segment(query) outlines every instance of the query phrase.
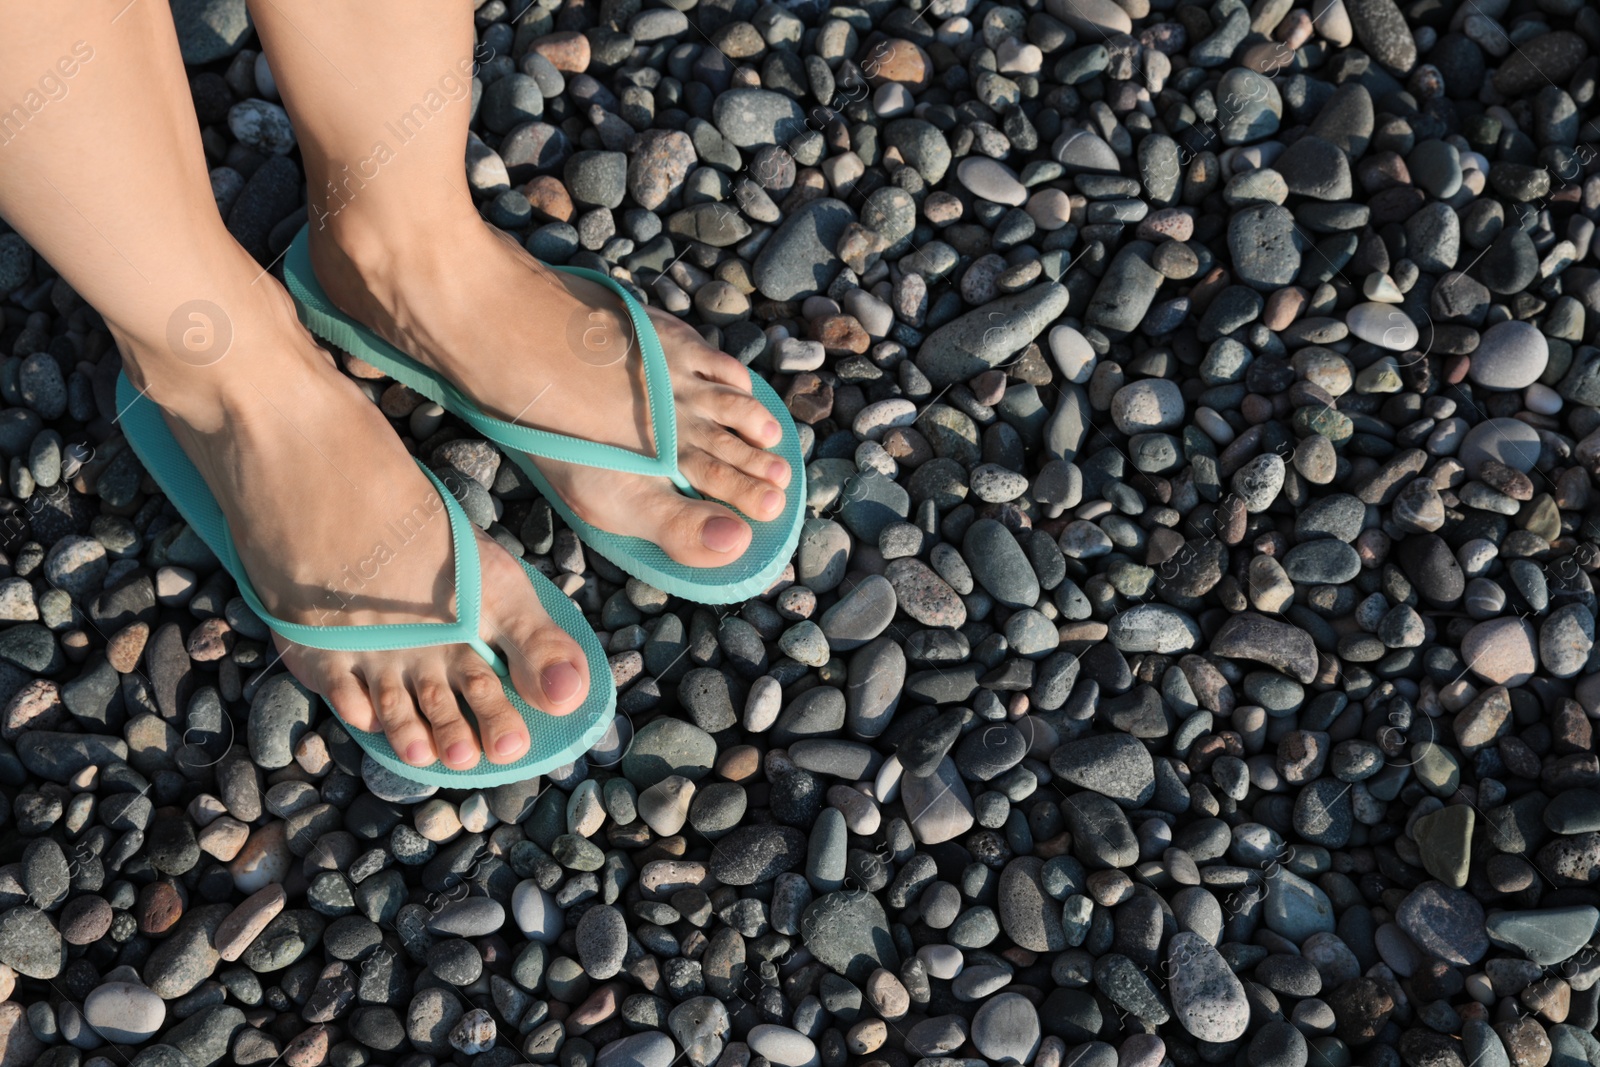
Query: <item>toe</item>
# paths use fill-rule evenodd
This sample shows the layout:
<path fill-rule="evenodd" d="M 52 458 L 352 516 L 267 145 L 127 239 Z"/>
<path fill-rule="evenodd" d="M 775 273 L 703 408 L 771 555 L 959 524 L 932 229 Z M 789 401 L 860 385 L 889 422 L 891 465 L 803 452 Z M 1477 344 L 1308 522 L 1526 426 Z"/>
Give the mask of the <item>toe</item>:
<path fill-rule="evenodd" d="M 500 677 L 479 661 L 474 663 L 465 663 L 458 668 L 456 684 L 471 708 L 477 722 L 484 752 L 491 763 L 501 764 L 515 761 L 526 753 L 530 743 L 526 725 L 506 695 Z"/>
<path fill-rule="evenodd" d="M 749 526 L 726 507 L 710 500 L 692 500 L 667 487 L 652 494 L 642 509 L 641 520 L 651 531 L 644 536 L 656 543 L 674 559 L 687 565 L 702 567 L 723 566 L 736 560 L 750 544 L 753 535 Z"/>
<path fill-rule="evenodd" d="M 432 729 L 434 747 L 446 765 L 456 770 L 468 770 L 478 762 L 480 751 L 477 737 L 465 719 L 448 680 L 441 669 L 436 673 L 430 673 L 416 682 L 414 688 L 417 704 Z"/>
<path fill-rule="evenodd" d="M 781 427 L 772 413 L 760 401 L 749 395 L 727 387 L 721 387 L 708 392 L 705 405 L 707 416 L 731 430 L 746 441 L 759 448 L 769 448 L 778 444 L 782 437 Z"/>
<path fill-rule="evenodd" d="M 738 469 L 750 476 L 767 482 L 779 490 L 786 489 L 791 481 L 792 473 L 788 464 L 784 459 L 770 452 L 752 446 L 730 433 L 719 429 L 703 435 L 704 449 L 717 459 Z"/>
<path fill-rule="evenodd" d="M 498 643 L 504 650 L 509 666 L 513 685 L 529 704 L 549 714 L 564 715 L 578 707 L 587 694 L 589 686 L 587 659 L 577 642 L 545 616 L 537 621 L 525 619 L 510 628 Z"/>
<path fill-rule="evenodd" d="M 731 505 L 746 515 L 761 521 L 769 521 L 781 513 L 784 505 L 784 494 L 771 483 L 751 475 L 705 451 L 697 450 L 688 457 L 684 466 L 684 472 L 690 482 L 699 492 Z"/>
<path fill-rule="evenodd" d="M 344 723 L 357 729 L 370 732 L 379 729 L 379 721 L 372 701 L 359 679 L 352 674 L 347 673 L 328 681 L 322 692 L 339 717 Z"/>
<path fill-rule="evenodd" d="M 430 731 L 418 713 L 411 693 L 399 673 L 388 673 L 381 676 L 376 683 L 376 709 L 378 720 L 392 748 L 403 761 L 413 766 L 428 766 L 437 759 Z M 373 688 L 369 679 L 369 691 Z"/>
<path fill-rule="evenodd" d="M 701 342 L 693 346 L 697 358 L 692 365 L 695 372 L 705 378 L 733 388 L 747 396 L 751 394 L 751 374 L 747 367 L 735 358 Z"/>

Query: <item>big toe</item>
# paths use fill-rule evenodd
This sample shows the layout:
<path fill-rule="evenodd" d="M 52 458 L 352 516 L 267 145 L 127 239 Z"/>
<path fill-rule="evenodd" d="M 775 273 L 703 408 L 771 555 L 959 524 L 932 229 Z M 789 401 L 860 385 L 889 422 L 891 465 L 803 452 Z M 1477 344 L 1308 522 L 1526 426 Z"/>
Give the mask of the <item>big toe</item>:
<path fill-rule="evenodd" d="M 668 487 L 656 491 L 642 517 L 650 524 L 650 531 L 641 535 L 657 544 L 673 559 L 688 566 L 703 567 L 723 566 L 737 560 L 750 545 L 753 535 L 749 525 L 723 505 L 709 500 L 696 500 L 685 497 Z"/>
<path fill-rule="evenodd" d="M 588 693 L 590 682 L 586 657 L 578 642 L 547 617 L 539 622 L 514 628 L 509 641 L 504 638 L 499 642 L 507 659 L 514 688 L 533 707 L 552 715 L 566 715 L 580 706 Z"/>

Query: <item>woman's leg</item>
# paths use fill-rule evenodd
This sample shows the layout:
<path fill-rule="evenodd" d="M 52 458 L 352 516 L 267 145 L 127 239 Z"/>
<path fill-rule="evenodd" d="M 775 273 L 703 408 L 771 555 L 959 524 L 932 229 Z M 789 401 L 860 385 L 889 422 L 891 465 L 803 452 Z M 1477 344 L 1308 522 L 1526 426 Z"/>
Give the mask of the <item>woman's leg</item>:
<path fill-rule="evenodd" d="M 487 411 L 525 424 L 646 452 L 654 451 L 637 359 L 602 359 L 569 343 L 568 336 L 597 323 L 620 351 L 629 343 L 620 306 L 602 287 L 541 268 L 514 242 L 502 239 L 478 218 L 464 173 L 474 39 L 471 2 L 458 0 L 257 0 L 250 8 L 300 141 L 311 191 L 312 256 L 320 281 L 340 306 L 404 350 L 447 375 Z M 654 314 L 672 372 L 680 434 L 680 468 L 696 488 L 762 520 L 777 517 L 790 474 L 784 461 L 761 450 L 779 440 L 779 428 L 766 409 L 750 396 L 747 371 L 671 315 Z M 600 528 L 647 538 L 690 565 L 715 566 L 736 557 L 750 544 L 750 528 L 720 504 L 686 499 L 665 481 L 539 460 L 541 469 L 574 510 Z"/>
<path fill-rule="evenodd" d="M 159 405 L 226 512 L 251 578 L 273 614 L 298 622 L 336 624 L 437 619 L 453 613 L 449 535 L 444 520 L 426 522 L 376 573 L 349 578 L 412 514 L 439 515 L 432 489 L 376 407 L 336 369 L 300 326 L 286 293 L 233 241 L 218 217 L 167 3 L 85 2 L 0 6 L 0 104 L 12 108 L 0 121 L 0 213 L 106 319 L 131 379 Z M 431 763 L 436 751 L 455 767 L 477 763 L 478 743 L 451 693 L 467 694 L 494 762 L 509 762 L 527 749 L 526 731 L 488 667 L 465 647 L 379 654 L 331 654 L 279 642 L 286 662 L 304 683 L 327 696 L 354 726 L 385 729 L 397 751 L 414 763 Z M 585 662 L 575 642 L 552 626 L 514 560 L 483 538 L 486 637 L 509 653 L 514 681 L 529 699 L 557 712 L 575 708 L 587 686 Z"/>

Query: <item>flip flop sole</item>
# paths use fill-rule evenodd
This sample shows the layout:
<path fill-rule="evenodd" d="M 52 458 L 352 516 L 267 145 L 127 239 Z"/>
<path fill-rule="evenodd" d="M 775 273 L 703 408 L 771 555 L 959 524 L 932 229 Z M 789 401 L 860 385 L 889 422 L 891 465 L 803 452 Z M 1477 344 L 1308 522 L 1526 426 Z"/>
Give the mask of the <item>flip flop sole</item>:
<path fill-rule="evenodd" d="M 733 604 L 765 592 L 778 580 L 796 549 L 806 510 L 806 476 L 799 433 L 791 414 L 767 381 L 751 371 L 752 394 L 771 413 L 783 432 L 780 443 L 768 451 L 785 459 L 792 471 L 782 514 L 772 521 L 756 520 L 735 511 L 752 528 L 752 542 L 739 559 L 719 567 L 694 567 L 678 562 L 653 542 L 600 529 L 578 518 L 555 491 L 527 454 L 512 446 L 500 445 L 582 540 L 627 573 L 671 595 L 704 604 Z M 312 333 L 454 413 L 482 417 L 482 412 L 445 377 L 417 362 L 338 309 L 320 286 L 310 266 L 308 226 L 298 234 L 284 260 L 284 279 L 304 324 Z M 595 272 L 558 266 L 551 268 L 590 277 Z M 560 460 L 586 465 L 582 459 Z M 479 427 L 492 440 L 495 435 Z"/>
<path fill-rule="evenodd" d="M 590 673 L 590 691 L 583 704 L 565 716 L 550 715 L 527 704 L 506 679 L 502 682 L 506 695 L 526 723 L 531 741 L 529 752 L 512 764 L 490 764 L 484 757 L 473 770 L 455 770 L 438 761 L 423 769 L 401 761 L 382 733 L 360 730 L 339 717 L 342 725 L 363 750 L 385 768 L 409 780 L 447 788 L 480 788 L 522 781 L 570 763 L 604 738 L 615 717 L 616 693 L 605 651 L 575 604 L 540 573 L 519 560 L 545 611 L 582 647 Z M 117 400 L 123 432 L 140 461 L 184 519 L 221 562 L 235 556 L 223 512 L 195 466 L 173 436 L 156 404 L 136 390 L 124 375 L 118 375 Z M 351 632 L 356 627 L 330 627 Z M 236 582 L 246 577 L 234 572 Z"/>

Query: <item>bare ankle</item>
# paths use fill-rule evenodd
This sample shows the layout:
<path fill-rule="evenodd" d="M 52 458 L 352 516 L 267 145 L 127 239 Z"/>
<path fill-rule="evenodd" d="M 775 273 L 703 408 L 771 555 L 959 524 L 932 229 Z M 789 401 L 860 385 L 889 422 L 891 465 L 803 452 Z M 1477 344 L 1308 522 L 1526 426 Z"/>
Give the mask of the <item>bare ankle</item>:
<path fill-rule="evenodd" d="M 259 402 L 251 398 L 272 382 L 299 378 L 312 370 L 315 360 L 324 359 L 298 321 L 291 302 L 271 278 L 262 279 L 259 289 L 240 291 L 219 300 L 195 299 L 180 303 L 169 314 L 165 331 L 129 330 L 112 325 L 129 379 L 143 393 L 173 416 L 203 433 L 216 430 L 220 423 Z"/>

